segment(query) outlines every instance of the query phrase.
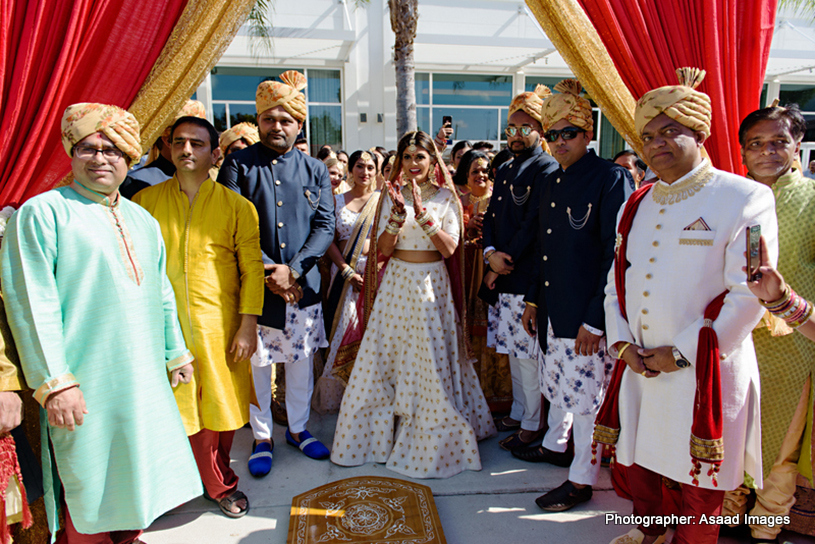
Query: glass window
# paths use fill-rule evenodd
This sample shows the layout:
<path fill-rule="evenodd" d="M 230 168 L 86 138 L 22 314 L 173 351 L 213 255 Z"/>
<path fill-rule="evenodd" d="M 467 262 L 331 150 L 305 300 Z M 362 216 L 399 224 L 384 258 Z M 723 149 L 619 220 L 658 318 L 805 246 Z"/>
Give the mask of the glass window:
<path fill-rule="evenodd" d="M 433 104 L 488 106 L 503 106 L 510 103 L 512 96 L 512 76 L 448 74 L 433 74 Z M 494 129 L 497 130 L 497 122 Z"/>
<path fill-rule="evenodd" d="M 337 150 L 342 147 L 342 106 L 309 106 L 309 124 L 310 140 L 309 142 L 312 154 L 315 155 L 321 146 L 328 144 Z"/>
<path fill-rule="evenodd" d="M 761 92 L 759 104 L 762 106 L 760 107 L 765 107 L 767 96 L 768 85 L 764 84 L 762 87 L 762 92 Z"/>
<path fill-rule="evenodd" d="M 807 124 L 807 130 L 803 139 L 803 141 L 810 142 L 815 141 L 815 114 L 804 114 Z M 811 157 L 810 160 L 815 160 Z M 812 155 L 809 156 L 812 157 Z"/>
<path fill-rule="evenodd" d="M 341 103 L 342 99 L 341 94 L 341 87 L 340 72 L 336 70 L 322 70 L 310 69 L 308 72 L 308 86 L 306 87 L 307 97 L 310 102 L 333 103 Z"/>
<path fill-rule="evenodd" d="M 416 107 L 417 121 L 417 130 L 424 131 L 434 137 L 438 130 L 433 131 L 430 126 L 430 107 Z"/>
<path fill-rule="evenodd" d="M 256 107 L 254 103 L 250 104 L 241 104 L 229 103 L 229 111 L 230 127 L 243 122 L 247 122 L 256 123 Z"/>
<path fill-rule="evenodd" d="M 508 108 L 502 108 L 499 110 L 499 114 L 500 128 L 499 137 L 501 141 L 505 142 L 507 138 L 505 131 L 508 125 Z"/>
<path fill-rule="evenodd" d="M 444 107 L 442 108 L 433 108 L 433 123 L 440 126 L 442 118 L 445 114 L 453 117 L 453 140 L 469 140 L 473 141 L 486 140 L 498 140 L 498 109 L 477 109 Z M 436 130 L 430 129 L 429 134 L 435 134 Z"/>
<path fill-rule="evenodd" d="M 428 73 L 415 73 L 414 80 L 415 78 L 415 85 L 416 103 L 425 105 L 430 103 L 430 77 Z"/>
<path fill-rule="evenodd" d="M 617 131 L 606 117 L 602 114 L 602 137 L 600 141 L 600 146 L 598 156 L 609 159 L 614 157 L 618 153 L 626 148 L 626 143 L 622 136 Z"/>
<path fill-rule="evenodd" d="M 265 80 L 274 79 L 288 69 L 272 68 L 250 68 L 216 67 L 211 75 L 212 99 L 220 101 L 227 100 L 241 100 L 254 102 L 258 84 Z M 303 69 L 296 69 L 302 73 Z"/>
<path fill-rule="evenodd" d="M 815 86 L 809 85 L 802 85 L 782 84 L 780 88 L 779 98 L 782 106 L 793 103 L 797 103 L 802 111 L 815 111 Z"/>
<path fill-rule="evenodd" d="M 226 104 L 212 104 L 214 125 L 219 132 L 222 132 L 228 129 L 226 117 Z"/>
<path fill-rule="evenodd" d="M 527 76 L 525 80 L 525 92 L 533 92 L 536 86 L 540 84 L 544 85 L 550 88 L 550 90 L 553 89 L 556 84 L 560 82 L 563 78 L 539 77 L 531 77 Z"/>

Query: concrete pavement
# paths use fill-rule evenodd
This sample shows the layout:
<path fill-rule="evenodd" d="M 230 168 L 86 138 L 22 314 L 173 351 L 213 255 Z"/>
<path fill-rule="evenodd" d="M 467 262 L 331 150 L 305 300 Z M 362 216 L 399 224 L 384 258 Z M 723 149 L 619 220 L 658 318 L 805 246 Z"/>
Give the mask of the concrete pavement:
<path fill-rule="evenodd" d="M 607 543 L 613 538 L 628 531 L 631 527 L 606 524 L 605 513 L 631 514 L 631 502 L 618 497 L 611 487 L 608 469 L 603 469 L 592 500 L 564 513 L 544 513 L 533 503 L 536 497 L 560 485 L 567 477 L 568 470 L 545 464 L 527 463 L 516 459 L 498 446 L 499 437 L 480 442 L 482 470 L 478 472 L 467 471 L 445 480 L 417 480 L 432 489 L 448 544 Z M 276 426 L 274 433 L 275 445 L 273 470 L 266 478 L 256 479 L 249 475 L 246 464 L 252 441 L 251 430 L 243 429 L 237 431 L 232 451 L 232 466 L 240 478 L 240 489 L 246 493 L 252 506 L 249 514 L 238 520 L 226 518 L 214 503 L 199 498 L 168 513 L 156 521 L 142 538 L 147 544 L 286 544 L 290 509 L 294 496 L 329 482 L 357 476 L 372 475 L 403 478 L 380 465 L 372 464 L 350 468 L 337 466 L 328 461 L 313 461 L 285 442 L 284 429 Z M 313 412 L 309 430 L 330 448 L 337 415 L 321 416 Z M 785 532 L 781 535 L 792 544 L 815 544 L 815 539 Z M 728 544 L 748 543 L 749 539 L 732 539 L 720 538 L 720 542 Z"/>

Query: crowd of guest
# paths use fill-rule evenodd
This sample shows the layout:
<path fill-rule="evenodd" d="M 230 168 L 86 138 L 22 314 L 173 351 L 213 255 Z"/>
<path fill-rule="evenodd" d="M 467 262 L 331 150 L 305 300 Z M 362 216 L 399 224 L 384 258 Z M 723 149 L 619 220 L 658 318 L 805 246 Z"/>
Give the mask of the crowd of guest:
<path fill-rule="evenodd" d="M 302 133 L 307 117 L 304 75 L 292 70 L 258 85 L 256 123 L 239 123 L 218 135 L 199 103 L 190 100 L 156 141 L 145 164 L 132 169 L 142 156 L 138 122 L 117 106 L 83 103 L 68 107 L 62 119 L 62 140 L 72 166 L 73 182 L 30 199 L 7 220 L 0 263 L 4 308 L 0 420 L 4 433 L 19 427 L 26 397 L 39 403 L 41 435 L 27 434 L 43 450 L 40 461 L 22 449 L 26 434 L 4 434 L 2 466 L 7 523 L 33 521 L 26 499 L 44 494 L 45 516 L 31 531 L 50 532 L 62 543 L 133 543 L 159 515 L 203 493 L 229 518 L 242 517 L 251 507 L 229 462 L 235 431 L 248 424 L 253 436 L 248 472 L 261 478 L 273 471 L 275 423 L 285 426 L 285 441 L 309 458 L 351 467 L 373 462 L 410 478 L 445 478 L 482 467 L 478 441 L 503 432 L 498 445 L 520 461 L 568 467 L 567 481 L 534 501 L 544 511 L 565 511 L 591 499 L 603 459 L 610 456 L 615 490 L 633 501 L 634 514 L 651 518 L 752 513 L 751 541 L 774 543 L 794 501 L 796 476 L 813 477 L 811 451 L 815 275 L 815 183 L 797 160 L 806 124 L 796 106 L 762 108 L 745 117 L 738 134 L 747 178 L 717 170 L 703 152 L 712 116 L 708 96 L 696 90 L 705 73 L 682 68 L 678 85 L 654 89 L 638 100 L 635 115 L 643 159 L 630 149 L 604 159 L 595 154 L 592 107 L 576 79 L 518 94 L 508 106 L 505 150 L 486 142 L 448 144 L 453 128 L 446 122 L 434 136 L 418 130 L 401 136 L 395 151 L 377 146 L 348 153 L 324 144 L 313 158 Z M 673 543 L 716 543 L 720 526 L 685 522 L 675 527 Z M 644 521 L 612 544 L 664 543 L 666 524 Z M 333 436 L 314 437 L 308 429 L 312 410 L 339 413 Z M 21 467 L 42 463 L 42 476 L 22 476 Z"/>

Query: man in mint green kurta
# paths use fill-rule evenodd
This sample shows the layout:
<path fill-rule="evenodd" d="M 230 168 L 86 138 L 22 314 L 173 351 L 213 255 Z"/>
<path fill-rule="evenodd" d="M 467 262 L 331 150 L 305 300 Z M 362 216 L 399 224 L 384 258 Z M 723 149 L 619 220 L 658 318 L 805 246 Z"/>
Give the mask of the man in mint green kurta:
<path fill-rule="evenodd" d="M 812 430 L 812 375 L 815 368 L 815 344 L 786 326 L 782 320 L 771 317 L 768 312 L 753 333 L 760 377 L 763 487 L 756 491 L 756 504 L 749 513 L 757 518 L 788 515 L 793 504 L 798 472 L 812 480 L 811 434 Z M 751 178 L 772 188 L 776 203 L 779 249 L 778 270 L 802 297 L 812 300 L 815 296 L 815 181 L 804 177 L 798 167 L 794 166 L 807 123 L 797 108 L 768 107 L 751 113 L 742 122 L 739 132 L 742 156 Z M 749 525 L 755 543 L 775 543 L 783 523 L 763 524 L 754 523 Z M 723 514 L 745 513 L 748 489 L 742 487 L 725 495 Z"/>
<path fill-rule="evenodd" d="M 55 508 L 61 482 L 68 514 L 61 542 L 71 544 L 84 536 L 110 532 L 115 544 L 132 542 L 155 518 L 202 493 L 200 479 L 169 383 L 190 379 L 192 356 L 186 347 L 178 322 L 174 294 L 165 272 L 165 251 L 158 223 L 144 209 L 119 196 L 118 189 L 126 174 L 128 163 L 140 156 L 138 125 L 131 114 L 112 106 L 81 104 L 68 107 L 63 122 L 63 143 L 72 160 L 74 183 L 29 199 L 9 221 L 2 247 L 2 282 L 10 325 L 16 340 L 25 377 L 43 408 L 43 460 L 49 521 L 54 535 L 57 521 Z M 49 439 L 57 466 L 51 466 Z"/>

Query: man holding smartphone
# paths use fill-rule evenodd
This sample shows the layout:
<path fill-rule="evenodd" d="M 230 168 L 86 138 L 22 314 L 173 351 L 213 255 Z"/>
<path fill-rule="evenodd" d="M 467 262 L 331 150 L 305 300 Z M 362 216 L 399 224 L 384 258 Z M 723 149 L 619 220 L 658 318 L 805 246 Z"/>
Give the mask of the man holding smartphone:
<path fill-rule="evenodd" d="M 605 310 L 609 353 L 618 360 L 595 432 L 596 441 L 616 444 L 617 462 L 626 468 L 636 516 L 666 515 L 662 508 L 663 478 L 682 484 L 679 515 L 698 522 L 678 525 L 672 544 L 716 544 L 719 525 L 698 523 L 702 516 L 720 515 L 725 491 L 738 488 L 748 473 L 759 487 L 762 482 L 758 403 L 758 369 L 750 333 L 765 312 L 747 287 L 745 271 L 745 228 L 760 224 L 773 262 L 777 254 L 777 230 L 772 192 L 766 187 L 714 168 L 702 153 L 702 145 L 710 133 L 711 109 L 709 96 L 696 90 L 705 72 L 685 67 L 677 71 L 681 84 L 652 90 L 639 99 L 635 112 L 635 124 L 644 144 L 644 157 L 660 178 L 653 184 L 640 189 L 629 198 L 619 218 L 615 260 L 606 289 Z M 665 525 L 645 524 L 611 542 L 664 543 Z"/>
<path fill-rule="evenodd" d="M 799 471 L 810 479 L 812 475 L 812 456 L 809 448 L 802 448 L 804 436 L 811 436 L 811 421 L 807 422 L 807 410 L 812 391 L 812 373 L 815 368 L 815 344 L 799 335 L 777 318 L 766 319 L 753 333 L 761 383 L 761 428 L 764 486 L 756 490 L 756 503 L 749 514 L 757 516 L 787 516 L 795 500 L 796 478 Z M 815 181 L 804 177 L 799 169 L 794 166 L 806 128 L 806 121 L 797 106 L 769 107 L 752 112 L 742 121 L 739 131 L 742 158 L 751 178 L 773 189 L 779 232 L 778 271 L 806 299 L 815 299 L 815 255 L 812 250 L 815 245 Z M 725 515 L 745 514 L 750 490 L 743 486 L 725 496 Z M 776 542 L 782 525 L 750 524 L 751 534 L 756 543 Z"/>

